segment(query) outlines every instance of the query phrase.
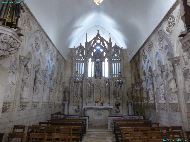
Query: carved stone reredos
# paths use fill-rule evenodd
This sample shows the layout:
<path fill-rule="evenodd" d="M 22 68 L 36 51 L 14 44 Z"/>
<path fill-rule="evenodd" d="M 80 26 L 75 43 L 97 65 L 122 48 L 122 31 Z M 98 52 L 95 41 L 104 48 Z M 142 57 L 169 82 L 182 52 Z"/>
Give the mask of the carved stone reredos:
<path fill-rule="evenodd" d="M 0 59 L 2 59 L 8 57 L 8 56 L 13 54 L 16 53 L 21 46 L 21 40 L 20 38 L 15 31 L 11 29 L 6 27 L 0 26 Z"/>

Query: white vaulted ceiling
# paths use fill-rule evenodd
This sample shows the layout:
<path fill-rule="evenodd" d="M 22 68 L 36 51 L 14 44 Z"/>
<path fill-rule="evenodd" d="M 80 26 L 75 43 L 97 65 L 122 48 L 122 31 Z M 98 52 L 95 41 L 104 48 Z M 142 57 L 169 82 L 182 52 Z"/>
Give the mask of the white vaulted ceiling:
<path fill-rule="evenodd" d="M 73 48 L 73 46 L 77 46 L 79 43 L 84 41 L 85 34 L 86 32 L 92 35 L 99 29 L 102 34 L 106 36 L 111 35 L 112 39 L 118 44 L 124 48 L 128 49 L 129 58 L 131 59 L 145 41 L 161 21 L 176 0 L 104 0 L 100 6 L 95 5 L 92 0 L 25 0 L 25 2 L 31 11 L 62 55 L 66 58 L 69 52 L 69 48 Z"/>

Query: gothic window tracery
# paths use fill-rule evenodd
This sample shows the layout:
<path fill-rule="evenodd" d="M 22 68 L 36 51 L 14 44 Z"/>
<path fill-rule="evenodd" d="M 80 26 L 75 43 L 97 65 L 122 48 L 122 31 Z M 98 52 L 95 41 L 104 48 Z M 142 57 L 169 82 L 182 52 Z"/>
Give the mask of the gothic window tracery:
<path fill-rule="evenodd" d="M 77 48 L 79 49 L 75 51 L 75 55 L 77 56 L 74 57 L 75 63 L 75 70 L 74 70 L 77 76 L 78 75 L 83 75 L 84 73 L 84 61 L 85 51 L 83 46 L 81 45 Z"/>
<path fill-rule="evenodd" d="M 74 67 L 73 74 L 80 76 L 91 77 L 98 79 L 111 77 L 119 77 L 119 75 L 122 71 L 121 70 L 122 66 L 121 61 L 122 63 L 122 48 L 117 45 L 112 46 L 112 42 L 110 37 L 109 41 L 108 41 L 103 38 L 98 31 L 97 35 L 91 40 L 88 43 L 87 39 L 84 47 L 81 43 L 77 48 L 74 49 L 74 53 L 73 58 L 74 64 L 73 62 Z"/>

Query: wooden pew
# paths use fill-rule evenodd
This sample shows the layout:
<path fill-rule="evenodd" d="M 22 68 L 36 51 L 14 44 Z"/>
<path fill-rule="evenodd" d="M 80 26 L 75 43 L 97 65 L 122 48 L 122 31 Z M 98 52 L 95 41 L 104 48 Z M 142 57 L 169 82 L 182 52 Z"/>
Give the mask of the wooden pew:
<path fill-rule="evenodd" d="M 77 126 L 62 126 L 62 124 L 60 125 L 56 125 L 49 127 L 51 126 L 46 126 L 44 130 L 44 126 L 35 127 L 35 128 L 28 133 L 28 137 L 29 141 L 39 140 L 46 141 L 56 141 L 54 140 L 58 139 L 58 135 L 60 140 L 61 139 L 63 141 L 67 141 L 67 140 L 79 142 L 80 141 L 82 141 L 81 132 L 81 127 Z M 42 128 L 39 127 L 43 127 L 43 130 L 42 132 L 41 130 Z M 62 137 L 65 136 L 65 139 Z"/>
<path fill-rule="evenodd" d="M 13 132 L 9 134 L 9 138 L 8 136 L 9 141 L 13 139 L 14 138 L 21 138 L 21 141 L 25 142 L 24 141 L 26 140 L 27 142 L 38 141 L 58 141 L 69 142 L 69 141 L 73 142 L 77 142 L 82 141 L 82 138 L 83 136 L 86 132 L 86 128 L 87 120 L 86 118 L 74 117 L 66 116 L 68 117 L 63 116 L 63 114 L 59 113 L 59 112 L 52 115 L 52 117 L 54 119 L 44 122 L 39 122 L 39 125 L 35 125 L 29 126 L 25 134 L 25 126 L 23 130 L 21 126 L 22 125 L 15 125 L 14 129 L 13 127 Z M 19 132 L 16 132 L 16 129 L 18 129 L 20 128 Z"/>
<path fill-rule="evenodd" d="M 117 142 L 123 141 L 124 137 L 125 136 L 127 135 L 125 134 L 124 132 L 123 135 L 121 130 L 124 130 L 121 128 L 136 127 L 151 127 L 151 122 L 147 120 L 132 120 L 118 119 L 120 120 L 115 120 L 113 121 L 114 125 L 114 128 L 115 138 Z M 128 134 L 128 135 L 132 135 L 133 134 Z"/>
<path fill-rule="evenodd" d="M 71 127 L 72 129 L 72 136 L 70 136 L 73 141 L 75 140 L 76 141 L 82 141 L 82 138 L 86 131 L 86 119 L 76 118 L 66 118 L 62 119 L 56 119 L 50 120 L 46 122 L 40 122 L 39 125 L 42 126 L 51 127 L 49 126 L 58 127 Z"/>
<path fill-rule="evenodd" d="M 120 126 L 119 129 L 121 134 L 121 138 L 118 134 L 116 141 L 121 142 L 141 142 L 139 141 L 146 142 L 161 142 L 166 139 L 172 141 L 185 141 L 185 139 L 182 128 L 181 126 L 162 127 L 148 127 L 150 126 L 144 127 L 138 127 L 136 126 L 132 127 Z"/>
<path fill-rule="evenodd" d="M 60 142 L 71 142 L 72 140 L 70 136 L 66 134 L 62 133 L 53 133 L 52 136 L 52 141 L 55 142 L 59 141 Z"/>
<path fill-rule="evenodd" d="M 50 122 L 52 126 L 53 125 L 61 125 L 59 124 L 68 126 L 70 125 L 71 126 L 81 126 L 82 128 L 82 134 L 84 135 L 86 132 L 86 119 L 80 119 L 72 118 L 70 119 L 66 118 L 68 119 L 58 120 L 53 120 Z"/>
<path fill-rule="evenodd" d="M 57 123 L 59 122 L 54 123 L 56 122 L 52 123 L 52 126 L 57 126 L 58 128 L 58 126 L 71 128 L 72 130 L 71 129 L 72 137 L 71 135 L 72 139 L 76 140 L 80 139 L 81 141 L 84 134 L 83 132 L 83 128 L 81 124 L 82 123 L 77 123 L 63 122 L 61 122 Z"/>

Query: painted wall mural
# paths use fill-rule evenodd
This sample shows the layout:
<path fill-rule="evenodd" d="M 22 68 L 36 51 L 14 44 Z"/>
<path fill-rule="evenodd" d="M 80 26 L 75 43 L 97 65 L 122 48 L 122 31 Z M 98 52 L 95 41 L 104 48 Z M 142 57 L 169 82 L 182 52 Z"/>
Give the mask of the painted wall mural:
<path fill-rule="evenodd" d="M 4 68 L 8 75 L 3 93 L 3 97 L 1 97 L 3 102 L 0 123 L 0 132 L 4 132 L 9 131 L 12 125 L 21 123 L 27 125 L 34 124 L 40 121 L 47 120 L 52 112 L 62 111 L 62 105 L 64 84 L 64 67 L 65 61 L 51 42 L 47 36 L 26 7 L 24 7 L 24 11 L 21 13 L 21 17 L 19 21 L 19 25 L 24 36 L 20 38 L 22 42 L 20 48 L 16 48 L 17 52 L 15 53 L 0 59 L 0 71 Z M 7 37 L 7 41 L 9 41 L 9 37 Z M 0 58 L 2 54 L 0 50 Z M 7 27 L 0 27 L 5 29 Z M 1 42 L 0 46 L 2 46 Z"/>
<path fill-rule="evenodd" d="M 139 85 L 139 88 L 143 87 L 143 91 L 140 94 L 144 100 L 142 105 L 145 111 L 145 115 L 153 120 L 161 123 L 161 125 L 182 125 L 185 129 L 189 129 L 188 123 L 190 122 L 188 116 L 189 109 L 187 108 L 186 103 L 189 98 L 189 67 L 187 67 L 190 63 L 188 50 L 181 44 L 179 36 L 181 32 L 185 30 L 183 20 L 182 22 L 181 16 L 183 15 L 183 11 L 181 9 L 181 2 L 179 1 L 170 11 L 166 17 L 160 25 L 150 37 L 144 45 L 131 62 L 131 66 L 133 77 L 132 81 L 135 86 Z M 139 93 L 135 92 L 134 96 Z M 137 63 L 139 67 L 135 67 Z M 139 84 L 139 81 L 143 81 Z"/>

